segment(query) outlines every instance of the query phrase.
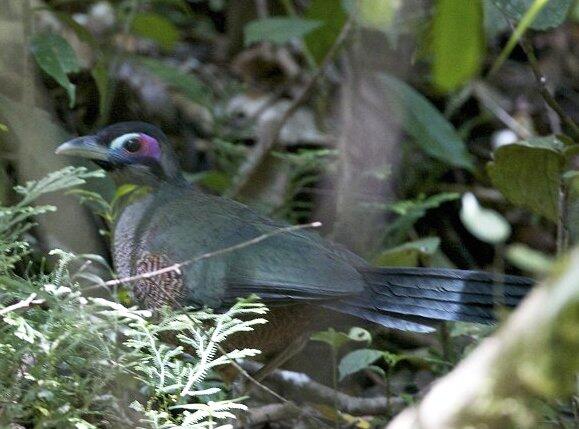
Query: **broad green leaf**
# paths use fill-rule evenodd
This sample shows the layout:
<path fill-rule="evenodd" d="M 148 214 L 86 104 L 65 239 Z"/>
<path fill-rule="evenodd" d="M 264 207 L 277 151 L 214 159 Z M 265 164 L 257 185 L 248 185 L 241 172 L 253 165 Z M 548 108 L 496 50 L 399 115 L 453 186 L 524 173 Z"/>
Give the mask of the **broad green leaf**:
<path fill-rule="evenodd" d="M 95 82 L 99 95 L 99 110 L 101 117 L 104 115 L 107 105 L 109 101 L 110 90 L 109 81 L 109 74 L 107 65 L 105 61 L 101 59 L 91 70 L 91 74 Z"/>
<path fill-rule="evenodd" d="M 153 13 L 144 12 L 136 15 L 132 23 L 132 32 L 137 35 L 154 41 L 163 49 L 167 51 L 171 50 L 180 38 L 180 33 L 176 26 L 170 21 L 161 15 Z"/>
<path fill-rule="evenodd" d="M 339 378 L 341 380 L 350 375 L 367 368 L 378 360 L 384 356 L 382 351 L 371 349 L 360 349 L 351 352 L 342 358 L 338 366 Z"/>
<path fill-rule="evenodd" d="M 489 73 L 492 76 L 502 65 L 509 56 L 519 41 L 523 36 L 527 30 L 533 23 L 542 10 L 548 5 L 549 0 L 533 0 L 529 8 L 525 12 L 512 34 L 507 43 L 494 63 Z"/>
<path fill-rule="evenodd" d="M 488 41 L 493 42 L 501 34 L 510 29 L 509 22 L 505 18 L 504 13 L 490 0 L 483 0 L 483 6 L 484 22 L 485 34 Z"/>
<path fill-rule="evenodd" d="M 247 24 L 244 30 L 245 45 L 248 46 L 257 42 L 270 42 L 278 44 L 283 44 L 295 38 L 301 38 L 315 29 L 321 26 L 321 22 L 312 20 L 295 17 L 272 17 L 253 21 Z"/>
<path fill-rule="evenodd" d="M 511 229 L 510 225 L 504 217 L 499 213 L 495 211 L 481 207 L 473 193 L 467 193 L 463 196 L 462 203 L 462 207 L 460 213 L 460 217 L 462 222 L 469 232 L 482 241 L 492 244 L 504 243 L 509 237 L 511 233 Z"/>
<path fill-rule="evenodd" d="M 565 159 L 563 154 L 564 144 L 554 136 L 531 139 L 499 147 L 494 153 L 494 160 L 487 165 L 487 170 L 493 184 L 512 203 L 524 207 L 553 221 L 557 221 L 559 212 L 558 205 L 560 188 Z"/>
<path fill-rule="evenodd" d="M 357 0 L 354 6 L 358 8 L 354 10 L 354 12 L 358 22 L 367 27 L 379 30 L 387 30 L 392 23 L 398 10 L 401 6 L 402 2 L 399 0 Z"/>
<path fill-rule="evenodd" d="M 146 67 L 152 73 L 162 80 L 168 85 L 177 89 L 190 99 L 202 105 L 207 106 L 211 104 L 211 89 L 203 83 L 195 76 L 191 74 L 186 74 L 177 68 L 164 63 L 162 61 L 151 58 L 139 58 L 139 63 Z"/>
<path fill-rule="evenodd" d="M 336 331 L 332 328 L 330 328 L 326 331 L 320 331 L 313 334 L 310 339 L 314 341 L 319 341 L 328 344 L 331 348 L 335 350 L 339 350 L 345 344 L 352 340 L 350 336 L 342 332 Z"/>
<path fill-rule="evenodd" d="M 5 124 L 1 123 L 0 124 L 0 131 L 4 132 L 8 132 L 8 128 Z"/>
<path fill-rule="evenodd" d="M 32 53 L 38 65 L 49 75 L 59 83 L 67 92 L 70 102 L 69 104 L 72 109 L 75 103 L 75 85 L 70 82 L 67 74 L 80 71 L 80 67 L 75 52 L 65 39 L 58 35 L 53 33 L 39 33 L 32 38 L 31 43 Z"/>
<path fill-rule="evenodd" d="M 322 23 L 322 25 L 307 34 L 304 39 L 306 45 L 315 60 L 318 64 L 322 61 L 340 33 L 342 28 L 346 21 L 346 14 L 336 0 L 312 0 L 305 13 L 305 18 Z"/>
<path fill-rule="evenodd" d="M 407 84 L 392 76 L 382 74 L 381 78 L 386 86 L 394 108 L 394 113 L 399 115 L 405 131 L 413 137 L 422 150 L 434 158 L 454 167 L 464 168 L 470 171 L 474 170 L 474 165 L 471 157 L 467 150 L 466 146 L 452 125 L 424 96 Z"/>
<path fill-rule="evenodd" d="M 437 237 L 433 237 L 406 243 L 394 248 L 388 249 L 380 253 L 374 260 L 374 264 L 378 266 L 397 266 L 414 267 L 422 264 L 426 265 L 429 259 L 437 250 L 440 244 L 440 239 Z"/>
<path fill-rule="evenodd" d="M 538 30 L 544 30 L 555 27 L 563 23 L 573 3 L 573 0 L 548 0 L 545 5 L 530 25 L 530 28 Z M 517 21 L 521 19 L 534 3 L 534 0 L 493 0 L 491 1 L 508 16 Z"/>
<path fill-rule="evenodd" d="M 553 258 L 537 250 L 533 249 L 522 243 L 516 243 L 509 246 L 506 250 L 506 257 L 509 262 L 518 268 L 524 271 L 539 275 L 543 275 L 549 272 L 554 261 Z"/>
<path fill-rule="evenodd" d="M 451 91 L 462 85 L 479 71 L 484 49 L 482 6 L 479 0 L 471 0 L 466 2 L 462 0 L 437 0 L 436 11 L 433 24 L 433 77 L 435 85 L 443 91 Z"/>

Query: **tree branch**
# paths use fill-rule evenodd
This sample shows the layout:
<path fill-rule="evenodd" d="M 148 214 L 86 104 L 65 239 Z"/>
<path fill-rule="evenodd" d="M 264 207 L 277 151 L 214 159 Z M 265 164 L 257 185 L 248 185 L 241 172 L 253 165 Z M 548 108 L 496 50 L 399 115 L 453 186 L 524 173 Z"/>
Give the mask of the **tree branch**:
<path fill-rule="evenodd" d="M 351 396 L 321 384 L 313 380 L 308 376 L 304 374 L 286 370 L 277 370 L 269 374 L 265 381 L 279 386 L 288 396 L 301 399 L 299 401 L 308 401 L 326 404 L 332 406 L 336 404 L 339 411 L 355 416 L 370 415 L 384 415 L 398 412 L 404 405 L 404 401 L 400 398 L 375 397 L 365 398 Z M 262 365 L 252 361 L 245 360 L 240 365 L 246 370 L 252 372 L 258 371 Z"/>
<path fill-rule="evenodd" d="M 33 304 L 39 304 L 43 302 L 42 300 L 35 300 L 37 293 L 33 293 L 28 296 L 30 297 L 11 305 L 0 309 L 0 316 L 4 316 L 10 312 L 23 308 L 27 308 Z"/>

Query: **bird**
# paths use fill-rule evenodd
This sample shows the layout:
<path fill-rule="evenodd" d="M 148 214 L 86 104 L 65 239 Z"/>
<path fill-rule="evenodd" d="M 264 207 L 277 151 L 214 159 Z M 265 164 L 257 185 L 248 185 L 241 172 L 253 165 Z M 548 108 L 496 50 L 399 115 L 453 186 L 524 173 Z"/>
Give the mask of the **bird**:
<path fill-rule="evenodd" d="M 108 172 L 117 185 L 132 184 L 149 190 L 141 196 L 127 203 L 114 223 L 112 234 L 113 267 L 121 278 L 143 275 L 206 254 L 266 236 L 259 242 L 160 274 L 138 278 L 132 290 L 141 307 L 156 310 L 163 306 L 205 307 L 220 311 L 227 309 L 241 297 L 256 295 L 270 308 L 269 323 L 256 328 L 256 334 L 243 336 L 243 340 L 271 355 L 282 353 L 287 346 L 322 319 L 336 313 L 342 313 L 392 329 L 424 333 L 433 332 L 435 321 L 460 321 L 487 324 L 495 322 L 497 302 L 512 308 L 522 300 L 534 282 L 529 278 L 507 275 L 500 277 L 481 271 L 421 267 L 397 268 L 375 267 L 356 254 L 308 229 L 292 229 L 284 222 L 266 217 L 240 202 L 207 193 L 187 182 L 179 165 L 178 158 L 168 138 L 159 127 L 145 122 L 120 122 L 106 127 L 91 135 L 80 136 L 58 146 L 55 153 L 89 159 Z"/>

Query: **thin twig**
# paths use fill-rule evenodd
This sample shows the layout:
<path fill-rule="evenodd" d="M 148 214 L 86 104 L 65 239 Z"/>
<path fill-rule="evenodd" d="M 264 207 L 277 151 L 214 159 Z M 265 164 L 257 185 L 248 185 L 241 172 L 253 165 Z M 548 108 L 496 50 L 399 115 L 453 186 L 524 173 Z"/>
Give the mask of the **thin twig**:
<path fill-rule="evenodd" d="M 23 0 L 22 5 L 23 35 L 24 42 L 23 51 L 23 79 L 22 98 L 24 106 L 30 111 L 34 106 L 34 96 L 35 80 L 33 74 L 33 68 L 31 56 L 29 50 L 30 39 L 31 39 L 33 32 L 33 15 L 30 0 Z"/>
<path fill-rule="evenodd" d="M 567 113 L 563 109 L 550 92 L 547 86 L 547 80 L 540 68 L 532 46 L 526 38 L 520 38 L 519 44 L 525 53 L 529 61 L 529 64 L 539 85 L 539 90 L 542 97 L 549 107 L 555 111 L 560 118 L 570 129 L 575 139 L 579 139 L 579 127 Z"/>
<path fill-rule="evenodd" d="M 255 0 L 255 3 L 257 15 L 259 19 L 264 19 L 268 17 L 269 15 L 267 0 Z"/>
<path fill-rule="evenodd" d="M 283 127 L 288 120 L 307 99 L 318 81 L 323 75 L 326 68 L 332 60 L 339 49 L 348 37 L 353 24 L 350 18 L 344 25 L 336 40 L 325 56 L 322 62 L 315 72 L 296 98 L 263 139 L 258 143 L 250 156 L 240 168 L 235 181 L 231 188 L 226 192 L 226 196 L 232 198 L 237 196 L 250 179 L 253 174 L 269 152 L 274 148 Z"/>
<path fill-rule="evenodd" d="M 560 256 L 565 253 L 568 248 L 568 191 L 563 179 L 561 181 L 558 198 L 558 207 L 559 215 L 557 221 L 557 255 Z"/>
<path fill-rule="evenodd" d="M 174 264 L 164 268 L 140 274 L 119 279 L 112 280 L 99 284 L 88 286 L 89 288 L 96 287 L 106 287 L 135 282 L 136 281 L 153 277 L 170 272 L 175 272 L 179 274 L 182 268 L 202 260 L 228 253 L 253 245 L 279 234 L 309 228 L 317 228 L 321 226 L 321 222 L 313 222 L 308 224 L 290 226 L 278 229 L 261 235 L 249 240 L 212 252 L 208 252 L 189 260 Z"/>
<path fill-rule="evenodd" d="M 122 58 L 121 46 L 118 44 L 115 49 L 111 60 L 108 65 L 109 74 L 115 76 L 107 82 L 107 95 L 103 101 L 105 104 L 103 108 L 102 113 L 98 119 L 98 125 L 102 126 L 108 122 L 111 111 L 114 94 L 118 85 L 118 73 Z M 131 0 L 128 4 L 128 11 L 122 26 L 122 30 L 121 33 L 124 39 L 128 38 L 130 34 L 132 25 L 139 6 L 139 0 Z"/>
<path fill-rule="evenodd" d="M 35 299 L 37 295 L 36 293 L 31 293 L 29 297 L 12 305 L 0 309 L 0 316 L 4 316 L 4 315 L 21 308 L 26 308 L 30 306 L 31 304 L 40 303 L 43 301 L 41 300 L 35 300 Z"/>

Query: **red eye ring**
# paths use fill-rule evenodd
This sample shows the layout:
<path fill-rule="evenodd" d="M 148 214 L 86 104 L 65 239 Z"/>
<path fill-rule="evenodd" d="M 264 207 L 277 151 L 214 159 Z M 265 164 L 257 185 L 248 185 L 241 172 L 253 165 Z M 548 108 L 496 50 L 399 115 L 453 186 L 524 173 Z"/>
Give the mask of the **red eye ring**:
<path fill-rule="evenodd" d="M 123 147 L 126 151 L 130 153 L 134 153 L 139 151 L 141 147 L 141 141 L 139 137 L 134 137 L 124 142 Z"/>

